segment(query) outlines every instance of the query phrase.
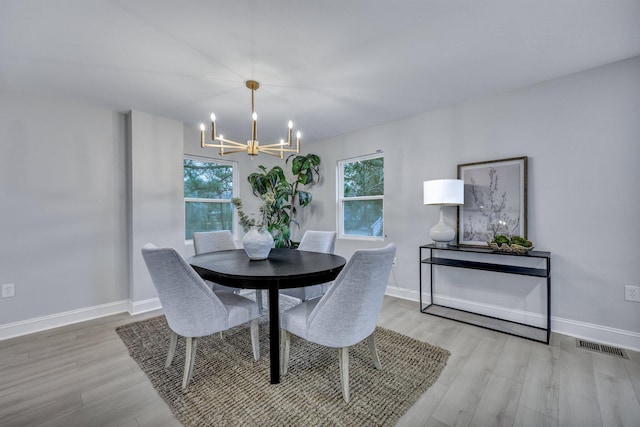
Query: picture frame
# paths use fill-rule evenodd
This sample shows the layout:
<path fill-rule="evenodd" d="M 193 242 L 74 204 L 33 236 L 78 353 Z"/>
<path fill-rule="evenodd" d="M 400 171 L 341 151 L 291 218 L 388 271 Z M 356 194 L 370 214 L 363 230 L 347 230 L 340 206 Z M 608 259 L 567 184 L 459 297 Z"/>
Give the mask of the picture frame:
<path fill-rule="evenodd" d="M 457 178 L 464 181 L 464 204 L 458 207 L 457 232 L 459 246 L 474 246 L 485 247 L 496 235 L 519 236 L 527 239 L 527 187 L 528 173 L 527 168 L 528 158 L 526 156 L 463 164 L 457 166 Z"/>

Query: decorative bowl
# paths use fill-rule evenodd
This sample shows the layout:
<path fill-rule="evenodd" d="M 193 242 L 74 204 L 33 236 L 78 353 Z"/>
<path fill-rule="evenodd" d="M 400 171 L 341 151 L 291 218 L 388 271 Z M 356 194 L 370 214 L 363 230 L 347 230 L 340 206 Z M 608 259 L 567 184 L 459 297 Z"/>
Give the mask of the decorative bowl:
<path fill-rule="evenodd" d="M 525 247 L 517 244 L 511 244 L 503 243 L 500 245 L 494 242 L 487 242 L 490 248 L 495 251 L 499 252 L 519 254 L 525 254 L 535 248 L 533 246 L 529 247 Z"/>

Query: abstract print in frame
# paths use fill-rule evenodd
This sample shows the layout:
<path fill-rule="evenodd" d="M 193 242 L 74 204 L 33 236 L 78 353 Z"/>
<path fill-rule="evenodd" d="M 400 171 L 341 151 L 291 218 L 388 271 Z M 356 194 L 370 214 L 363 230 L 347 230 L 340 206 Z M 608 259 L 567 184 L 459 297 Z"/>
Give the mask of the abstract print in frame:
<path fill-rule="evenodd" d="M 487 242 L 493 239 L 495 235 L 518 236 L 527 238 L 527 156 L 497 160 L 464 164 L 458 165 L 458 178 L 464 180 L 464 204 L 458 208 L 458 244 L 462 246 L 487 246 Z"/>

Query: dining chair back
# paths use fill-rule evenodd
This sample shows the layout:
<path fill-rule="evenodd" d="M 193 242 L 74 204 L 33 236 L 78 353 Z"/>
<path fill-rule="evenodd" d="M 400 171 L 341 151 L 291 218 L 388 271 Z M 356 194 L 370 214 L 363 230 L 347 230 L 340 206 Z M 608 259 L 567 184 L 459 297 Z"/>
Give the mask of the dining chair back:
<path fill-rule="evenodd" d="M 237 249 L 232 233 L 228 230 L 220 230 L 218 231 L 196 232 L 193 233 L 194 252 L 197 254 L 227 250 Z"/>
<path fill-rule="evenodd" d="M 178 335 L 187 338 L 187 350 L 182 388 L 185 388 L 191 379 L 195 357 L 197 338 L 220 332 L 247 322 L 251 322 L 251 337 L 255 361 L 259 359 L 258 334 L 258 323 L 259 311 L 256 303 L 241 296 L 225 292 L 214 293 L 202 279 L 174 248 L 159 248 L 152 244 L 146 244 L 142 250 L 142 255 L 161 303 L 168 325 L 172 332 L 166 367 L 170 366 L 174 356 Z"/>
<path fill-rule="evenodd" d="M 309 230 L 304 233 L 297 250 L 334 254 L 335 249 L 336 231 L 323 231 Z M 291 296 L 304 301 L 322 296 L 329 287 L 329 282 L 320 284 L 297 288 L 282 289 L 279 293 L 286 295 Z"/>
<path fill-rule="evenodd" d="M 307 230 L 304 234 L 297 249 L 314 252 L 329 253 L 334 253 L 335 249 L 336 231 L 325 231 Z"/>
<path fill-rule="evenodd" d="M 348 357 L 348 348 L 367 338 L 375 368 L 382 369 L 375 347 L 374 333 L 396 251 L 395 244 L 390 244 L 380 249 L 359 250 L 354 253 L 327 292 L 322 298 L 304 302 L 284 312 L 281 321 L 281 347 L 282 361 L 281 366 L 283 374 L 287 373 L 291 333 L 314 343 L 339 349 L 339 360 L 344 401 L 349 401 Z"/>
<path fill-rule="evenodd" d="M 193 237 L 194 251 L 196 255 L 204 253 L 237 249 L 233 236 L 229 230 L 221 230 L 219 231 L 194 232 Z M 211 281 L 205 280 L 205 281 L 213 291 L 223 291 L 237 293 L 239 289 L 226 286 Z M 258 301 L 261 307 L 262 300 Z"/>

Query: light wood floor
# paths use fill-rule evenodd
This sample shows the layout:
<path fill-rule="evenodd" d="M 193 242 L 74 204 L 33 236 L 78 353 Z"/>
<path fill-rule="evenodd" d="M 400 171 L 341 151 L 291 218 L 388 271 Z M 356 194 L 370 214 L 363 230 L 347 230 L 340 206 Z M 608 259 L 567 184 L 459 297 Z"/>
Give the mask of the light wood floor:
<path fill-rule="evenodd" d="M 419 313 L 417 303 L 386 297 L 379 321 L 380 325 L 449 350 L 452 354 L 440 378 L 399 421 L 399 426 L 606 426 L 640 426 L 640 353 L 629 352 L 629 361 L 576 348 L 574 338 L 553 334 L 550 346 Z M 0 342 L 0 426 L 174 426 L 179 424 L 133 360 L 114 330 L 119 325 L 157 315 L 157 312 L 132 317 L 121 314 Z"/>

